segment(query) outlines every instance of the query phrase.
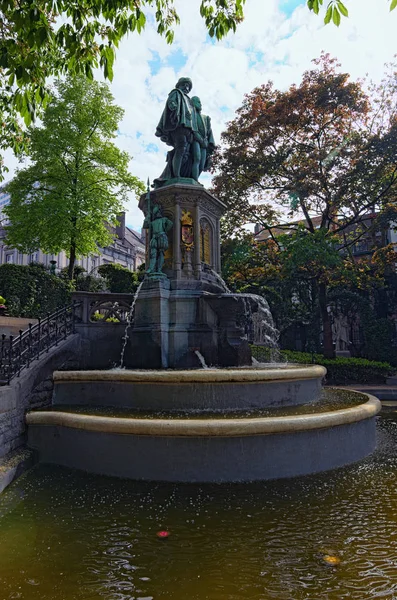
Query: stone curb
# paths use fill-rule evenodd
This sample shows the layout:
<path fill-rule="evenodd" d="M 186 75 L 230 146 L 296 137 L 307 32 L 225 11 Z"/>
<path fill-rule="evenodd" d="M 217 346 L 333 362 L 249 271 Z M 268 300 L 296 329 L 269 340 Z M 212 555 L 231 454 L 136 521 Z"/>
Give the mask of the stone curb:
<path fill-rule="evenodd" d="M 250 369 L 213 369 L 170 371 L 119 370 L 109 371 L 88 370 L 84 371 L 55 371 L 53 376 L 55 384 L 64 383 L 73 383 L 105 381 L 115 383 L 127 382 L 143 384 L 145 383 L 152 384 L 184 383 L 188 384 L 197 383 L 209 384 L 229 382 L 240 383 L 253 383 L 265 381 L 291 381 L 303 379 L 315 379 L 324 377 L 327 369 L 318 365 L 311 365 L 288 368 Z"/>
<path fill-rule="evenodd" d="M 191 437 L 233 437 L 276 434 L 321 429 L 353 423 L 374 417 L 381 411 L 381 404 L 378 399 L 368 394 L 363 394 L 368 398 L 367 402 L 355 407 L 331 412 L 316 414 L 274 417 L 219 419 L 148 419 L 127 418 L 89 415 L 73 413 L 46 411 L 31 412 L 26 415 L 26 421 L 29 426 L 58 426 L 117 434 L 132 435 Z"/>

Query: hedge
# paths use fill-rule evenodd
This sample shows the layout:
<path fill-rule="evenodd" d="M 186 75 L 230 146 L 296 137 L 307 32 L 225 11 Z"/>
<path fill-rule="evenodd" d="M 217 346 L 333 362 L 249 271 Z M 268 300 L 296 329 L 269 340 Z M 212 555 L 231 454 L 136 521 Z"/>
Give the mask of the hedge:
<path fill-rule="evenodd" d="M 64 281 L 55 275 L 50 274 L 44 265 L 34 263 L 27 266 L 8 264 L 0 265 L 0 295 L 6 299 L 6 309 L 9 316 L 36 318 L 44 316 L 71 302 L 71 287 L 69 282 Z"/>
<path fill-rule="evenodd" d="M 326 367 L 327 371 L 326 381 L 330 384 L 336 384 L 340 385 L 353 383 L 364 384 L 383 384 L 388 376 L 392 375 L 395 370 L 389 363 L 359 358 L 338 357 L 334 359 L 329 359 L 319 354 L 315 354 L 286 350 L 280 350 L 280 361 L 287 362 L 305 364 L 318 364 Z M 260 362 L 269 362 L 270 356 L 270 350 L 266 348 L 252 345 L 251 347 L 253 357 Z"/>
<path fill-rule="evenodd" d="M 135 293 L 138 287 L 138 278 L 136 272 L 132 272 L 118 264 L 111 263 L 101 265 L 98 269 L 98 274 L 105 279 L 109 291 L 115 293 Z"/>

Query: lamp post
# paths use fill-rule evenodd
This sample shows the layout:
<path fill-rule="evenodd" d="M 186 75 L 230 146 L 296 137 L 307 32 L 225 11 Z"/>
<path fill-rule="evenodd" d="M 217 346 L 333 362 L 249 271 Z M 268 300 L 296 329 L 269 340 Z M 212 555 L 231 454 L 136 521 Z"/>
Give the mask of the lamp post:
<path fill-rule="evenodd" d="M 53 275 L 57 274 L 56 273 L 56 269 L 57 261 L 55 260 L 50 260 L 50 273 Z"/>

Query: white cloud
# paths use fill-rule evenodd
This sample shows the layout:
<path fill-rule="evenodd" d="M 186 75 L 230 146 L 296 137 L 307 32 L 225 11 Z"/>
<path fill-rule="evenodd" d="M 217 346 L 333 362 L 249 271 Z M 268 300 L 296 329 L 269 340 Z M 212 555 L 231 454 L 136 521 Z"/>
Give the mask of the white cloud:
<path fill-rule="evenodd" d="M 395 32 L 397 25 L 397 11 L 389 13 L 387 2 L 377 2 L 375 10 L 373 0 L 346 0 L 350 15 L 350 19 L 343 19 L 339 28 L 323 25 L 322 18 L 309 12 L 304 0 L 297 6 L 297 0 L 246 0 L 245 20 L 238 28 L 236 34 L 231 34 L 221 42 L 210 41 L 199 13 L 200 0 L 174 0 L 181 19 L 181 26 L 176 29 L 174 44 L 170 47 L 157 33 L 152 16 L 148 21 L 147 26 L 141 37 L 137 34 L 131 35 L 120 44 L 115 65 L 115 76 L 111 88 L 116 100 L 125 110 L 117 143 L 132 154 L 131 171 L 144 180 L 149 176 L 151 180 L 160 174 L 164 166 L 166 146 L 153 135 L 167 96 L 179 76 L 191 76 L 194 85 L 193 94 L 201 97 L 204 112 L 212 117 L 214 131 L 217 139 L 248 91 L 272 78 L 278 88 L 284 89 L 294 82 L 299 82 L 302 73 L 311 66 L 311 60 L 324 51 L 338 58 L 344 70 L 350 72 L 353 78 L 363 77 L 367 72 L 374 80 L 381 80 L 384 63 L 392 60 L 395 51 Z M 132 198 L 128 204 L 127 222 L 139 229 L 142 219 L 136 200 Z M 7 162 L 13 170 L 17 161 L 7 155 Z"/>

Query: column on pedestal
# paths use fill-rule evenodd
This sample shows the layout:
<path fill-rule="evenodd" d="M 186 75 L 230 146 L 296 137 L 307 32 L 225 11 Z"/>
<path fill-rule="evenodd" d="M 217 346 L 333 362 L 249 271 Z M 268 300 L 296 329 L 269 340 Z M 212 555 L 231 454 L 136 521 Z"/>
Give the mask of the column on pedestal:
<path fill-rule="evenodd" d="M 193 258 L 194 266 L 194 273 L 197 278 L 201 278 L 201 271 L 200 248 L 200 211 L 197 203 L 194 208 L 194 220 L 193 224 L 194 230 L 194 254 Z"/>
<path fill-rule="evenodd" d="M 218 217 L 216 220 L 216 233 L 214 243 L 214 247 L 215 263 L 214 267 L 216 272 L 221 273 L 221 258 L 220 237 L 220 221 Z"/>
<path fill-rule="evenodd" d="M 182 262 L 181 259 L 181 211 L 180 206 L 178 202 L 176 202 L 174 210 L 173 243 L 173 267 L 175 274 L 176 278 L 180 278 Z"/>

